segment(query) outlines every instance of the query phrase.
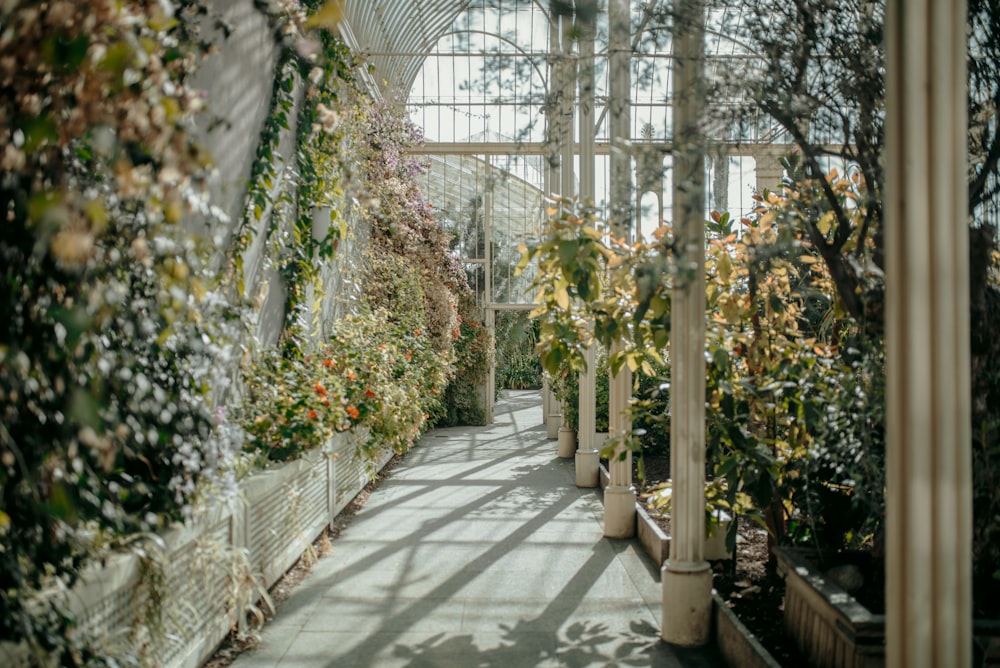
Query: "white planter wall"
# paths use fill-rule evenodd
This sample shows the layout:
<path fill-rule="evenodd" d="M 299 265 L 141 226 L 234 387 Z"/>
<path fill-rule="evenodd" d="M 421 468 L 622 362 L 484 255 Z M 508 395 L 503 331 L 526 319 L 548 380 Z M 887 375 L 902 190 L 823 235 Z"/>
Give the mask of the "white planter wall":
<path fill-rule="evenodd" d="M 254 576 L 270 588 L 369 481 L 393 456 L 387 447 L 374 462 L 363 462 L 357 455 L 358 440 L 367 436 L 349 432 L 337 435 L 325 452 L 312 452 L 297 461 L 280 464 L 240 481 L 240 496 L 227 508 L 215 508 L 200 515 L 191 525 L 170 530 L 162 537 L 167 551 L 163 558 L 163 637 L 153 637 L 141 622 L 141 610 L 148 594 L 142 585 L 141 562 L 132 552 L 114 555 L 103 565 L 90 566 L 69 594 L 70 604 L 83 634 L 97 638 L 113 651 L 136 653 L 143 646 L 152 663 L 167 668 L 197 668 L 212 654 L 244 611 L 230 610 L 227 575 L 231 570 L 216 558 L 226 550 L 244 549 Z M 0 665 L 9 668 L 26 668 L 31 665 L 25 648 L 0 644 Z"/>

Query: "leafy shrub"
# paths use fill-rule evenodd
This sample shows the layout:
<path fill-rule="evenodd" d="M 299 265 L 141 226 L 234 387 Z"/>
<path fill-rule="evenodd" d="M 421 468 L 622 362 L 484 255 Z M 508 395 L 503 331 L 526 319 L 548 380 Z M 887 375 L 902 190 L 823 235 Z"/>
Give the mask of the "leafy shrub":
<path fill-rule="evenodd" d="M 496 317 L 496 390 L 505 389 L 530 389 L 542 387 L 542 368 L 535 348 L 538 338 L 537 321 L 529 319 L 524 312 L 499 312 Z"/>
<path fill-rule="evenodd" d="M 388 307 L 395 313 L 407 308 L 403 294 L 394 292 L 402 281 L 409 285 L 406 299 L 415 298 L 418 289 L 422 296 L 422 329 L 426 331 L 433 348 L 457 366 L 443 391 L 443 401 L 432 409 L 434 425 L 485 424 L 486 416 L 477 388 L 484 383 L 493 359 L 493 340 L 483 326 L 483 322 L 461 265 L 450 252 L 450 236 L 437 222 L 415 179 L 424 169 L 408 152 L 422 142 L 422 133 L 409 120 L 387 106 L 373 105 L 366 114 L 364 136 L 367 143 L 359 147 L 368 197 L 378 205 L 372 207 L 372 256 L 380 256 L 381 269 L 367 300 L 378 307 Z"/>
<path fill-rule="evenodd" d="M 487 423 L 486 411 L 479 398 L 480 388 L 484 388 L 494 357 L 494 340 L 489 331 L 478 315 L 479 310 L 471 291 L 463 295 L 459 303 L 458 312 L 459 325 L 452 333 L 455 338 L 456 371 L 448 385 L 443 399 L 432 419 L 435 426 L 474 425 L 483 425 Z"/>
<path fill-rule="evenodd" d="M 441 396 L 452 366 L 433 347 L 425 332 L 391 321 L 389 312 L 382 310 L 347 317 L 336 325 L 330 339 L 307 353 L 292 344 L 285 349 L 264 351 L 247 371 L 248 392 L 241 416 L 248 434 L 247 450 L 260 452 L 272 460 L 284 460 L 296 457 L 309 450 L 324 447 L 333 435 L 357 427 L 367 429 L 369 437 L 362 454 L 374 455 L 380 447 L 387 446 L 401 452 L 412 445 Z"/>
<path fill-rule="evenodd" d="M 799 206 L 803 200 L 823 202 L 790 187 L 782 197 L 765 191 L 753 216 L 738 223 L 723 215 L 712 215 L 708 294 L 711 323 L 709 331 L 709 448 L 715 476 L 726 481 L 726 497 L 734 504 L 739 493 L 747 493 L 756 508 L 764 512 L 774 539 L 810 542 L 822 551 L 873 544 L 881 526 L 884 501 L 884 372 L 879 342 L 866 339 L 863 329 L 848 317 L 839 316 L 829 272 L 803 231 Z M 830 173 L 832 188 L 845 200 L 852 197 L 858 184 Z M 819 188 L 815 182 L 798 182 L 800 189 Z M 864 211 L 856 206 L 849 214 L 863 217 Z"/>

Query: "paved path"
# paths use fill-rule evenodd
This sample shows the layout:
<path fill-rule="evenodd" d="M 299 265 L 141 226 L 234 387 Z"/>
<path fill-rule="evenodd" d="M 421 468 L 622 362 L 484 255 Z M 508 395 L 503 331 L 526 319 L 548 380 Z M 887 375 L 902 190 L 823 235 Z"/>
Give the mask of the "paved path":
<path fill-rule="evenodd" d="M 573 462 L 556 457 L 556 443 L 546 440 L 538 392 L 511 393 L 497 405 L 497 421 L 488 427 L 439 429 L 428 433 L 381 484 L 333 546 L 264 629 L 260 648 L 241 655 L 233 668 L 476 667 L 517 668 L 532 666 L 670 666 L 713 667 L 720 665 L 710 652 L 674 649 L 659 640 L 660 587 L 658 574 L 636 540 L 603 539 L 601 492 L 575 488 Z"/>

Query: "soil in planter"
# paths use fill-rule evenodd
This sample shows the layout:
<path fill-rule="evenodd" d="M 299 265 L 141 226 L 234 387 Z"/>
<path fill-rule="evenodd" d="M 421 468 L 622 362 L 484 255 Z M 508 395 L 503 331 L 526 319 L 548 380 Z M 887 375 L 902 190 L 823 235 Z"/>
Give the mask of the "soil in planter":
<path fill-rule="evenodd" d="M 783 625 L 783 603 L 785 584 L 783 578 L 767 570 L 768 550 L 766 531 L 750 520 L 740 519 L 737 530 L 736 559 L 712 562 L 714 588 L 747 628 L 781 665 L 791 667 L 807 665 L 792 641 L 785 636 Z M 645 483 L 641 485 L 640 497 L 661 482 L 669 478 L 669 458 L 647 456 L 644 461 Z M 670 536 L 670 519 L 647 504 L 646 510 L 665 532 Z M 639 486 L 637 468 L 633 473 Z"/>

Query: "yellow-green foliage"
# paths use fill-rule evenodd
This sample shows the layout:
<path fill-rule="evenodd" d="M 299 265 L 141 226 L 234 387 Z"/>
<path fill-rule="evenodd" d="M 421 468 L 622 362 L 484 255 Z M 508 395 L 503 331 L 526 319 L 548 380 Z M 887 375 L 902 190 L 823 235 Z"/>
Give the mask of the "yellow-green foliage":
<path fill-rule="evenodd" d="M 380 446 L 389 446 L 401 452 L 413 444 L 442 393 L 453 368 L 442 354 L 436 351 L 423 330 L 393 321 L 388 311 L 380 310 L 347 317 L 337 324 L 331 338 L 304 355 L 272 350 L 263 354 L 247 371 L 248 394 L 243 412 L 244 422 L 251 436 L 246 448 L 261 451 L 268 459 L 285 460 L 327 444 L 333 435 L 357 427 L 366 428 L 370 436 L 365 447 L 373 452 Z"/>

